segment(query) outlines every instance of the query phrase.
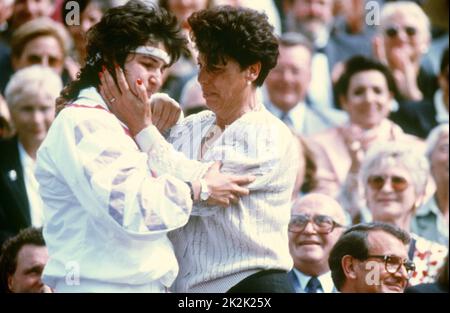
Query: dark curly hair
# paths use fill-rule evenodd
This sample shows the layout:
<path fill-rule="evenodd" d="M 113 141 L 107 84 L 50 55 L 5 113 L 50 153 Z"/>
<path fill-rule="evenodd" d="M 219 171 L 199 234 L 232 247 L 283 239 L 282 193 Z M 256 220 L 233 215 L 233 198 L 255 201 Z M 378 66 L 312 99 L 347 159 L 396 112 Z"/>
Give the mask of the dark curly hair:
<path fill-rule="evenodd" d="M 380 62 L 374 59 L 359 55 L 353 57 L 346 61 L 345 65 L 345 69 L 343 75 L 339 79 L 335 87 L 336 95 L 346 97 L 350 85 L 351 79 L 353 76 L 361 72 L 370 71 L 377 71 L 381 73 L 385 77 L 389 91 L 393 94 L 395 98 L 398 98 L 400 94 L 396 85 L 395 80 L 389 68 Z"/>
<path fill-rule="evenodd" d="M 230 6 L 220 6 L 213 8 L 200 11 L 194 13 L 189 17 L 188 22 L 192 30 L 191 36 L 197 47 L 200 53 L 206 57 L 206 67 L 211 68 L 220 64 L 225 64 L 227 56 L 240 64 L 242 70 L 253 64 L 261 61 L 261 71 L 255 83 L 257 86 L 261 86 L 271 69 L 275 67 L 278 59 L 278 42 L 276 37 L 273 32 L 273 27 L 269 24 L 267 16 L 254 10 L 246 8 L 237 8 Z"/>
<path fill-rule="evenodd" d="M 0 255 L 0 293 L 10 293 L 8 285 L 8 276 L 13 275 L 16 270 L 17 264 L 17 257 L 19 253 L 23 246 L 27 245 L 42 246 L 46 246 L 45 241 L 42 232 L 42 228 L 29 227 L 20 231 L 19 234 L 14 237 L 7 239 L 4 243 L 1 250 Z"/>
<path fill-rule="evenodd" d="M 82 89 L 91 86 L 97 87 L 99 83 L 98 74 L 104 66 L 114 73 L 114 62 L 123 67 L 130 52 L 142 45 L 162 42 L 170 55 L 172 64 L 179 59 L 180 55 L 187 50 L 187 41 L 182 33 L 175 17 L 164 9 L 149 6 L 138 0 L 131 0 L 127 4 L 108 10 L 99 23 L 98 23 L 88 31 L 87 55 L 86 64 L 81 70 L 77 79 L 64 89 L 61 95 L 68 102 L 74 100 Z M 60 111 L 61 107 L 56 110 Z"/>

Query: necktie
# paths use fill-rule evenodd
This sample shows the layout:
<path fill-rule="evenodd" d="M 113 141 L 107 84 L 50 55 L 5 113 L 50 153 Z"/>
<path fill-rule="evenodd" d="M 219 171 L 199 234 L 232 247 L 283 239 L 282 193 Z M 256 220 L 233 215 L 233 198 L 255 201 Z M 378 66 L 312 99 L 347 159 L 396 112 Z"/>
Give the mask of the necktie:
<path fill-rule="evenodd" d="M 281 121 L 283 121 L 288 127 L 292 127 L 293 126 L 292 123 L 291 119 L 288 112 L 283 112 L 280 117 Z"/>
<path fill-rule="evenodd" d="M 321 286 L 321 285 L 320 281 L 316 278 L 318 277 L 311 277 L 311 278 L 307 284 L 305 289 L 306 293 L 317 293 L 319 289 L 323 288 Z"/>

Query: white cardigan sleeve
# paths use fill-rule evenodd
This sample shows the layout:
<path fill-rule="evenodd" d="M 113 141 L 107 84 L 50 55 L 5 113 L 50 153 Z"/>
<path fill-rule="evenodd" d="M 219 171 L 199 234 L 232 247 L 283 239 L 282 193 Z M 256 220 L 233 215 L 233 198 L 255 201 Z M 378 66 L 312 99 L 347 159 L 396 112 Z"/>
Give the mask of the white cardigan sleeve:
<path fill-rule="evenodd" d="M 45 142 L 39 151 L 36 172 L 40 184 L 45 183 L 46 177 L 55 176 L 72 191 L 75 197 L 88 212 L 103 222 L 117 226 L 126 233 L 137 235 L 141 234 L 164 233 L 182 226 L 187 223 L 192 207 L 189 187 L 184 182 L 166 174 L 155 178 L 147 162 L 147 154 L 140 151 L 132 138 L 127 135 L 116 118 L 105 110 L 69 108 L 62 111 L 54 122 Z"/>

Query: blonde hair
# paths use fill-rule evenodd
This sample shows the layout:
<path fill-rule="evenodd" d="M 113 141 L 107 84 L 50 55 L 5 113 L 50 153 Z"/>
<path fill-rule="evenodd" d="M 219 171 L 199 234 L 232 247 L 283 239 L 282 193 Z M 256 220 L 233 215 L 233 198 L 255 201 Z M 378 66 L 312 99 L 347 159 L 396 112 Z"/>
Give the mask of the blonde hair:
<path fill-rule="evenodd" d="M 65 28 L 60 24 L 47 17 L 43 17 L 34 19 L 22 25 L 16 30 L 14 32 L 11 39 L 11 47 L 12 57 L 19 58 L 23 52 L 25 46 L 32 40 L 39 37 L 48 36 L 54 37 L 58 41 L 65 58 L 72 45 L 72 40 Z"/>

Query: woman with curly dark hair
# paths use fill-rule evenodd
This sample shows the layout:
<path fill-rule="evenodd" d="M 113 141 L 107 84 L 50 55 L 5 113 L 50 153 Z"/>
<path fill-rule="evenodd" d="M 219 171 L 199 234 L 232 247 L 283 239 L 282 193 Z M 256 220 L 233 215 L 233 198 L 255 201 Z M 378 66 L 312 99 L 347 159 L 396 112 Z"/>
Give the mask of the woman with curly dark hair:
<path fill-rule="evenodd" d="M 286 274 L 292 267 L 292 260 L 289 254 L 287 227 L 290 217 L 290 203 L 299 166 L 298 145 L 295 138 L 284 124 L 265 109 L 258 96 L 257 88 L 262 85 L 269 71 L 276 65 L 278 54 L 278 43 L 266 15 L 250 9 L 224 6 L 195 12 L 188 20 L 192 38 L 198 48 L 199 80 L 208 108 L 212 111 L 205 111 L 189 117 L 172 128 L 168 140 L 176 150 L 181 151 L 191 159 L 206 161 L 223 161 L 222 171 L 233 174 L 250 174 L 256 176 L 256 180 L 249 185 L 250 194 L 240 198 L 232 197 L 228 208 L 224 210 L 207 202 L 194 204 L 194 212 L 186 226 L 169 234 L 180 265 L 180 273 L 172 290 L 178 292 L 294 292 Z M 112 105 L 126 125 L 138 130 L 146 124 L 145 114 L 130 114 L 130 107 L 138 111 L 142 105 L 139 101 L 125 104 L 127 85 L 115 87 L 111 76 L 104 75 L 106 93 L 118 99 Z M 170 152 L 165 154 L 166 170 L 176 175 L 177 167 L 170 165 L 176 161 Z M 208 198 L 208 188 L 201 192 L 201 199 Z M 141 117 L 140 121 L 134 117 Z"/>
<path fill-rule="evenodd" d="M 203 164 L 178 157 L 178 171 L 189 178 L 184 181 L 158 171 L 159 163 L 164 161 L 164 149 L 146 150 L 146 143 L 139 139 L 135 128 L 127 128 L 104 101 L 114 104 L 115 96 L 102 97 L 97 90 L 101 77 L 109 71 L 122 74 L 117 80 L 129 86 L 128 97 L 141 99 L 149 125 L 159 134 L 152 122 L 151 106 L 154 92 L 161 86 L 161 72 L 176 60 L 186 45 L 175 18 L 164 10 L 147 6 L 138 1 L 131 1 L 126 5 L 109 10 L 100 21 L 88 33 L 88 59 L 77 80 L 67 87 L 63 94 L 65 102 L 40 149 L 37 157 L 36 174 L 45 208 L 44 235 L 48 246 L 50 258 L 44 272 L 44 281 L 58 292 L 164 292 L 173 282 L 179 270 L 172 246 L 167 237 L 168 232 L 186 224 L 192 209 L 192 203 L 199 200 L 201 182 L 211 189 L 210 199 L 222 204 L 236 187 L 235 178 L 220 173 L 217 166 L 211 162 Z M 167 119 L 176 121 L 179 112 Z"/>

